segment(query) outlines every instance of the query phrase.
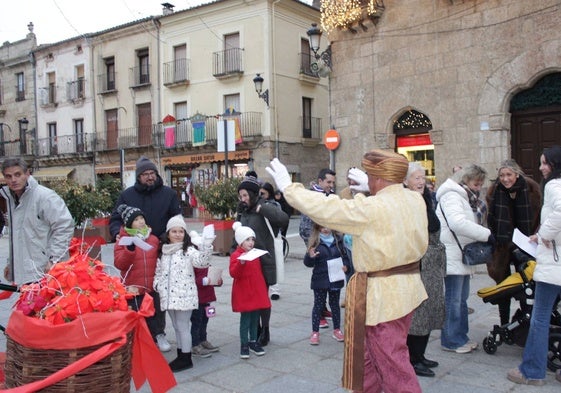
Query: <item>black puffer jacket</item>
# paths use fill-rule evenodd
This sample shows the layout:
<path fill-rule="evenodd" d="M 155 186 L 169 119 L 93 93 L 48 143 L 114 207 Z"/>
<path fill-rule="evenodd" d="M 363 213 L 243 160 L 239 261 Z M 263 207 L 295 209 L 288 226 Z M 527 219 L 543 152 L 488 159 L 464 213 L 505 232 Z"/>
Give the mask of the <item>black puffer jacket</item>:
<path fill-rule="evenodd" d="M 321 242 L 316 248 L 316 252 L 319 252 L 319 255 L 315 257 L 311 257 L 308 252 L 305 254 L 304 261 L 305 266 L 314 268 L 313 269 L 311 280 L 311 289 L 341 289 L 344 285 L 344 280 L 334 282 L 330 282 L 327 261 L 331 259 L 335 259 L 341 257 L 344 265 L 349 269 L 351 268 L 351 264 L 347 250 L 341 235 L 334 234 L 334 242 L 329 246 L 325 243 Z"/>
<path fill-rule="evenodd" d="M 154 186 L 147 186 L 142 184 L 138 181 L 132 186 L 123 191 L 120 195 L 116 203 L 110 219 L 110 231 L 113 241 L 119 232 L 120 228 L 123 224 L 122 217 L 117 211 L 117 207 L 123 204 L 141 209 L 144 213 L 146 222 L 152 229 L 152 233 L 158 237 L 164 233 L 168 220 L 172 217 L 181 213 L 180 203 L 176 192 L 168 186 L 163 185 L 163 179 L 158 175 Z"/>

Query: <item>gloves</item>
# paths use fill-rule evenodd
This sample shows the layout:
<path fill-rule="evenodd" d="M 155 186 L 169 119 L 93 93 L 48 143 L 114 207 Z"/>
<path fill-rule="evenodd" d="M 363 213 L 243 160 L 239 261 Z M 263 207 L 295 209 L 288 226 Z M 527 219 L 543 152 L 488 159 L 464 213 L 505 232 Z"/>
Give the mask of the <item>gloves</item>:
<path fill-rule="evenodd" d="M 203 229 L 202 236 L 204 245 L 208 247 L 208 246 L 212 246 L 213 243 L 216 237 L 215 235 L 214 226 L 213 224 L 209 224 L 211 225 L 206 225 Z"/>
<path fill-rule="evenodd" d="M 266 170 L 271 176 L 274 180 L 278 188 L 282 193 L 290 184 L 291 186 L 292 182 L 290 175 L 287 170 L 285 165 L 282 164 L 278 159 L 279 158 L 274 158 L 270 163 Z"/>
<path fill-rule="evenodd" d="M 189 234 L 189 235 L 191 239 L 191 243 L 197 247 L 199 249 L 201 249 L 201 247 L 203 244 L 203 237 L 202 237 L 194 230 L 192 230 Z"/>
<path fill-rule="evenodd" d="M 367 193 L 371 191 L 368 184 L 368 175 L 363 171 L 356 167 L 350 169 L 347 176 L 348 178 L 358 184 L 352 186 L 351 184 L 350 189 L 356 192 Z"/>

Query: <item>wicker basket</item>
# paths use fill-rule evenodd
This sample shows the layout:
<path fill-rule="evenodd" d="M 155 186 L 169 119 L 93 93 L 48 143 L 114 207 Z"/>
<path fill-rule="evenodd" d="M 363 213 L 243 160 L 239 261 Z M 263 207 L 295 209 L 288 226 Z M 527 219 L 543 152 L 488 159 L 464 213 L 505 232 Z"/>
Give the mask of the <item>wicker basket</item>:
<path fill-rule="evenodd" d="M 109 356 L 86 368 L 80 372 L 40 391 L 42 392 L 63 393 L 85 392 L 92 393 L 130 393 L 132 349 L 133 336 L 131 331 L 127 336 L 127 343 L 118 349 Z M 7 388 L 20 386 L 43 379 L 92 352 L 105 344 L 73 350 L 41 350 L 24 347 L 7 336 L 5 372 L 6 378 L 5 384 Z"/>

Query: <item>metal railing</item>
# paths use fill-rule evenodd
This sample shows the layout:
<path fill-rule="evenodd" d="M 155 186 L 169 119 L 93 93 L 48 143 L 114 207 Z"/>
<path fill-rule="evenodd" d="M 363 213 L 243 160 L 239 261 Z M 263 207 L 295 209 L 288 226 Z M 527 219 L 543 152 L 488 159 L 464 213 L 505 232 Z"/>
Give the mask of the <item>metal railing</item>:
<path fill-rule="evenodd" d="M 44 156 L 90 152 L 94 151 L 95 146 L 94 142 L 95 134 L 91 133 L 84 134 L 63 135 L 54 137 L 44 138 L 37 139 L 37 156 Z"/>
<path fill-rule="evenodd" d="M 313 77 L 319 78 L 319 75 L 311 69 L 311 65 L 315 60 L 310 53 L 300 53 L 300 74 L 302 74 Z"/>
<path fill-rule="evenodd" d="M 67 96 L 67 100 L 72 102 L 84 99 L 85 97 L 85 93 L 86 79 L 78 79 L 78 80 L 67 82 L 67 90 L 66 92 Z"/>
<path fill-rule="evenodd" d="M 98 79 L 99 93 L 101 94 L 111 92 L 116 90 L 116 81 L 117 73 L 113 72 L 115 73 L 103 74 L 98 75 Z"/>
<path fill-rule="evenodd" d="M 232 48 L 222 51 L 213 53 L 213 76 L 218 77 L 233 74 L 243 73 L 243 48 Z"/>
<path fill-rule="evenodd" d="M 164 68 L 164 84 L 171 84 L 184 82 L 189 81 L 189 67 L 190 63 L 189 59 L 177 59 L 163 64 Z"/>
<path fill-rule="evenodd" d="M 314 117 L 300 117 L 301 122 L 302 126 L 302 138 L 318 139 L 322 139 L 322 119 Z"/>
<path fill-rule="evenodd" d="M 39 89 L 40 99 L 40 105 L 43 106 L 47 106 L 56 104 L 56 85 L 49 85 L 51 86 L 44 87 Z"/>
<path fill-rule="evenodd" d="M 130 74 L 131 80 L 129 86 L 134 87 L 142 86 L 150 84 L 150 70 L 152 66 L 148 65 L 147 70 L 145 66 L 138 66 L 130 68 Z"/>

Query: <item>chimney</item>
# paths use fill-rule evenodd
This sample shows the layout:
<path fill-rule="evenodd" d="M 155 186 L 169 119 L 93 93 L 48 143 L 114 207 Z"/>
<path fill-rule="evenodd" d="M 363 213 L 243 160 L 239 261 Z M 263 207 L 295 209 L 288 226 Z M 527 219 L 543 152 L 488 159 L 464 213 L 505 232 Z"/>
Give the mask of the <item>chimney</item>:
<path fill-rule="evenodd" d="M 164 16 L 167 15 L 172 14 L 173 12 L 174 5 L 169 3 L 161 3 L 162 7 L 163 5 L 163 10 L 162 12 Z"/>

